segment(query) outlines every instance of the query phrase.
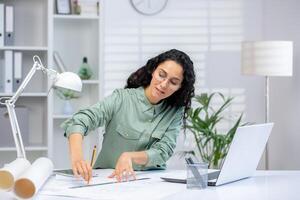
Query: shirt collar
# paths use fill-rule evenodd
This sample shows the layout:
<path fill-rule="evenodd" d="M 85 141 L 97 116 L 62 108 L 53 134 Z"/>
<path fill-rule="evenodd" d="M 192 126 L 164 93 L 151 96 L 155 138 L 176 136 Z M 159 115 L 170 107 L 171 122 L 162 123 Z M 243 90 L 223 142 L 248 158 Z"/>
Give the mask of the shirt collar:
<path fill-rule="evenodd" d="M 148 99 L 145 94 L 145 90 L 142 86 L 138 88 L 138 97 L 141 103 L 143 113 L 144 112 L 145 112 L 153 108 L 154 109 L 154 113 L 156 114 L 160 113 L 163 107 L 164 103 L 162 100 L 160 103 L 154 105 L 150 103 Z"/>

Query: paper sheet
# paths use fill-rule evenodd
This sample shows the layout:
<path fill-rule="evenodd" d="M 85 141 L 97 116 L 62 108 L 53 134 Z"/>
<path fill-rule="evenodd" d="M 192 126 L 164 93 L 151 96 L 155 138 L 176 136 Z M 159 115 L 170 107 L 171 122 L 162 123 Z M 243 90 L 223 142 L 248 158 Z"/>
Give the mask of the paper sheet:
<path fill-rule="evenodd" d="M 51 160 L 47 158 L 43 157 L 36 159 L 36 161 L 31 165 L 31 167 L 22 174 L 15 183 L 14 192 L 18 197 L 24 198 L 24 199 L 33 197 L 49 177 L 53 172 L 53 164 Z"/>
<path fill-rule="evenodd" d="M 7 190 L 11 189 L 12 188 L 14 184 L 16 179 L 30 167 L 30 162 L 27 160 L 23 158 L 17 158 L 17 159 L 10 163 L 5 165 L 4 166 L 1 170 L 0 168 L 0 189 Z"/>
<path fill-rule="evenodd" d="M 151 178 L 149 179 L 129 182 L 125 182 L 113 184 L 79 188 L 74 189 L 70 189 L 70 187 L 82 184 L 86 184 L 82 180 L 70 179 L 66 179 L 70 177 L 52 177 L 47 184 L 39 194 L 40 195 L 63 196 L 78 198 L 89 199 L 120 199 L 124 200 L 141 199 L 149 199 L 153 200 L 162 198 L 169 195 L 173 194 L 181 190 L 185 190 L 185 184 L 171 184 L 163 181 L 159 178 L 164 174 L 162 171 L 158 173 L 144 172 L 136 172 L 137 178 Z M 99 170 L 99 176 L 92 180 L 91 184 L 99 183 L 103 183 L 109 181 L 111 183 L 112 179 L 106 177 L 111 174 L 112 170 Z M 148 190 L 151 186 L 151 191 Z"/>
<path fill-rule="evenodd" d="M 61 190 L 69 189 L 72 187 L 80 186 L 84 186 L 87 185 L 86 181 L 85 181 L 81 178 L 79 178 L 67 176 L 56 174 L 43 189 L 42 193 L 47 193 L 47 192 L 51 193 L 52 190 L 55 194 L 55 192 Z M 108 178 L 108 176 L 114 171 L 111 169 L 103 169 L 99 170 L 94 170 L 93 173 L 95 175 L 92 179 L 89 184 L 98 184 L 111 182 L 116 180 L 113 178 Z"/>

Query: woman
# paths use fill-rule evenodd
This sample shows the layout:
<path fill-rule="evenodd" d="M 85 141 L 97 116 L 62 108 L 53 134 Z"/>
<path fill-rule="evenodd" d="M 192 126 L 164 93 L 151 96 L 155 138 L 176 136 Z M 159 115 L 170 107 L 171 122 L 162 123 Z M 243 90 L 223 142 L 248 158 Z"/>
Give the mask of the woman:
<path fill-rule="evenodd" d="M 107 97 L 102 101 L 86 109 L 78 111 L 73 117 L 64 122 L 62 126 L 65 130 L 65 136 L 69 138 L 69 147 L 73 173 L 78 176 L 81 175 L 87 182 L 91 177 L 91 167 L 89 163 L 83 159 L 82 146 L 82 139 L 88 132 L 101 126 L 105 126 L 105 132 L 101 151 L 94 165 L 95 168 L 115 168 L 110 177 L 114 177 L 120 182 L 124 177 L 127 181 L 129 176 L 135 177 L 134 170 L 159 169 L 164 169 L 166 161 L 172 156 L 176 143 L 176 139 L 181 127 L 183 117 L 185 121 L 186 113 L 191 104 L 191 99 L 194 95 L 194 88 L 195 76 L 193 67 L 193 63 L 185 53 L 175 49 L 172 49 L 157 56 L 149 60 L 146 65 L 140 68 L 129 77 L 125 89 L 119 89 L 114 91 L 112 95 Z"/>

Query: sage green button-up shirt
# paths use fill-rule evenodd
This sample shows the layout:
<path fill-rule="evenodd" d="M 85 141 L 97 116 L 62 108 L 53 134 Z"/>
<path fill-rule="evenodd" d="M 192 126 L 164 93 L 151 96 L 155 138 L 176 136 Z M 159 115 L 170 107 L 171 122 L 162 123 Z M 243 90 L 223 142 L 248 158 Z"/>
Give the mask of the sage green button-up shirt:
<path fill-rule="evenodd" d="M 165 168 L 166 161 L 170 158 L 176 145 L 176 139 L 181 127 L 183 114 L 183 107 L 172 108 L 163 102 L 152 106 L 145 95 L 144 87 L 135 89 L 117 89 L 112 94 L 96 104 L 86 109 L 81 110 L 73 115 L 73 117 L 65 121 L 62 126 L 65 130 L 66 137 L 73 133 L 80 133 L 86 136 L 90 131 L 105 125 L 105 132 L 103 138 L 102 148 L 94 166 L 96 168 L 114 168 L 120 155 L 124 152 L 141 151 L 145 151 L 148 156 L 148 161 L 146 165 L 142 166 L 134 165 L 134 170 L 140 170 L 156 168 Z"/>

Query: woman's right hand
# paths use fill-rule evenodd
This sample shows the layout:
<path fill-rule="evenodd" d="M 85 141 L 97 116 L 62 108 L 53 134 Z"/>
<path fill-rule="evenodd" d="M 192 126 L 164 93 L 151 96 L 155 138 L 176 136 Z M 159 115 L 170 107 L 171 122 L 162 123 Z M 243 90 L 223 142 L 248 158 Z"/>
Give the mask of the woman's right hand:
<path fill-rule="evenodd" d="M 86 181 L 89 183 L 89 182 L 92 177 L 92 169 L 89 162 L 84 160 L 83 158 L 82 145 L 82 135 L 79 133 L 74 133 L 69 136 L 69 147 L 71 162 L 73 173 L 76 177 L 80 177 L 80 176 Z"/>
<path fill-rule="evenodd" d="M 85 181 L 89 182 L 92 177 L 92 169 L 89 162 L 84 160 L 80 158 L 76 158 L 76 156 L 72 156 L 71 161 L 72 162 L 72 166 L 73 174 L 77 177 L 82 177 Z"/>

